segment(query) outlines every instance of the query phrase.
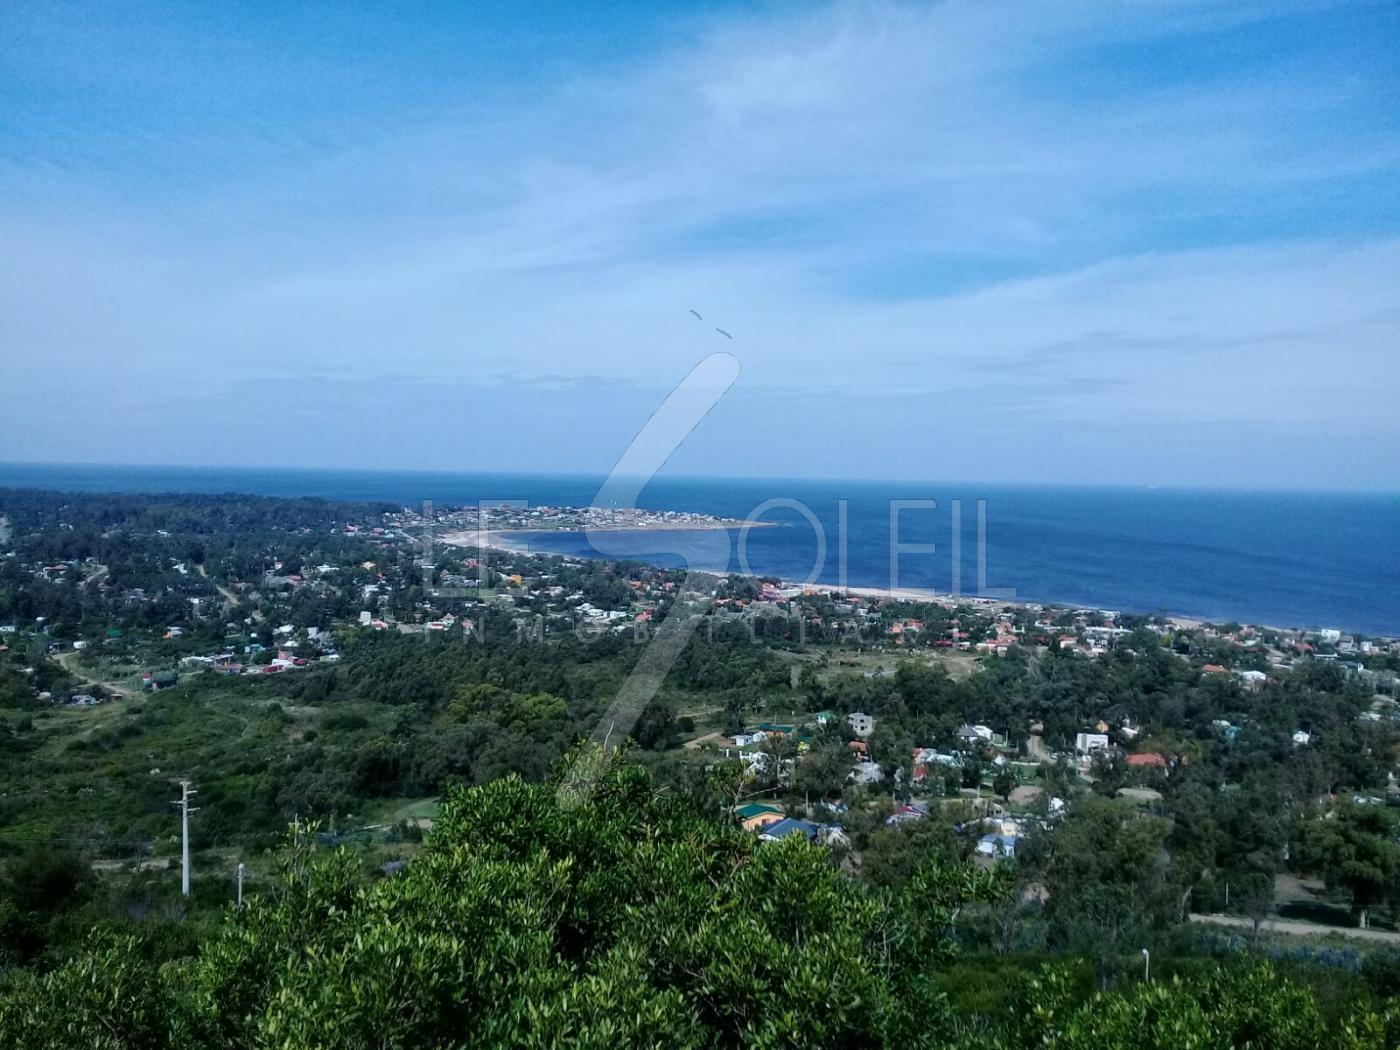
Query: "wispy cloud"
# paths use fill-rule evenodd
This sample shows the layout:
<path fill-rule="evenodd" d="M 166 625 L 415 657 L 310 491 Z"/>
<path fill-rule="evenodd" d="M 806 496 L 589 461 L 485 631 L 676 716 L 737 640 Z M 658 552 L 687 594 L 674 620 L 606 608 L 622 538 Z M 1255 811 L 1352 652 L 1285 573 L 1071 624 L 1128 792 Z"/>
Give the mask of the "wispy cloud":
<path fill-rule="evenodd" d="M 335 409 L 380 433 L 375 455 L 392 459 L 404 434 L 445 428 L 450 395 L 491 391 L 510 403 L 514 466 L 555 467 L 563 423 L 586 425 L 588 401 L 607 395 L 609 436 L 712 347 L 713 324 L 732 332 L 744 373 L 733 404 L 782 422 L 796 449 L 824 439 L 827 416 L 802 407 L 843 396 L 851 425 L 833 452 L 848 473 L 890 444 L 923 441 L 918 405 L 937 397 L 964 432 L 986 433 L 979 412 L 1012 440 L 1074 450 L 1074 428 L 1119 481 L 1159 468 L 1147 427 L 1333 426 L 1382 417 L 1400 392 L 1395 356 L 1400 280 L 1400 136 L 1387 114 L 1400 102 L 1400 76 L 1375 36 L 1394 16 L 1382 6 L 1156 2 L 1124 5 L 860 3 L 728 12 L 610 28 L 618 43 L 521 56 L 528 78 L 496 66 L 467 23 L 429 26 L 389 19 L 379 28 L 401 51 L 370 49 L 348 25 L 319 38 L 305 21 L 14 25 L 30 45 L 6 77 L 18 102 L 0 134 L 0 343 L 33 406 L 61 406 L 77 374 L 127 408 L 128 428 L 151 449 L 230 396 L 311 409 L 263 415 L 285 445 L 337 457 Z M 25 454 L 122 457 L 107 440 L 88 451 L 38 411 L 26 415 Z M 244 460 L 254 453 L 215 426 L 201 444 L 212 461 Z M 1364 477 L 1400 485 L 1400 468 L 1370 449 Z M 708 429 L 695 436 L 702 459 L 731 448 Z M 1302 479 L 1326 480 L 1333 462 L 1318 457 Z M 1400 425 L 1376 422 L 1367 434 L 1400 440 Z M 777 441 L 770 447 L 784 470 L 802 470 Z"/>

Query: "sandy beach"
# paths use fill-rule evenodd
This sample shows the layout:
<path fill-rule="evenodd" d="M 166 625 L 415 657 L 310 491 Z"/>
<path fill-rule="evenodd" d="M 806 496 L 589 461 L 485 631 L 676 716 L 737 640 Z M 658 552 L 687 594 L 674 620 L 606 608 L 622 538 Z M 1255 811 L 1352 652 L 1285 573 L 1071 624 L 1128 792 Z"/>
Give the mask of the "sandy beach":
<path fill-rule="evenodd" d="M 776 527 L 779 523 L 763 521 L 736 522 L 692 523 L 661 523 L 644 526 L 597 526 L 589 529 L 575 528 L 562 529 L 528 528 L 501 530 L 461 530 L 445 533 L 438 537 L 443 542 L 453 546 L 472 547 L 483 547 L 515 553 L 533 553 L 546 555 L 551 552 L 529 550 L 528 536 L 562 534 L 582 536 L 589 532 L 608 533 L 631 533 L 716 530 L 735 531 L 744 528 L 759 528 Z"/>
<path fill-rule="evenodd" d="M 514 553 L 530 553 L 527 542 L 518 537 L 534 533 L 544 533 L 570 530 L 512 530 L 509 539 L 503 533 L 492 531 L 462 530 L 443 534 L 437 538 L 442 542 L 450 545 L 471 548 L 485 548 Z"/>
<path fill-rule="evenodd" d="M 1072 604 L 965 595 L 958 596 L 921 588 L 886 588 L 853 585 L 841 586 L 825 583 L 811 584 L 783 579 L 781 586 L 834 597 L 843 596 L 931 603 L 947 608 L 970 604 L 997 611 L 1042 607 L 1071 608 Z M 564 533 L 583 535 L 584 529 L 512 529 L 503 531 L 490 530 L 484 533 L 473 530 L 462 530 L 443 534 L 439 539 L 450 545 L 470 548 L 483 546 L 501 552 L 553 556 L 550 552 L 530 550 L 528 536 Z M 596 529 L 601 532 L 629 532 L 702 530 L 707 529 L 737 529 L 743 525 L 660 524 L 643 528 Z M 1180 629 L 1200 629 L 1207 621 L 1196 618 L 1164 613 L 1168 622 Z M 1300 629 L 1255 624 L 1263 629 L 1285 632 Z M 768 527 L 776 522 L 750 522 L 750 527 Z"/>

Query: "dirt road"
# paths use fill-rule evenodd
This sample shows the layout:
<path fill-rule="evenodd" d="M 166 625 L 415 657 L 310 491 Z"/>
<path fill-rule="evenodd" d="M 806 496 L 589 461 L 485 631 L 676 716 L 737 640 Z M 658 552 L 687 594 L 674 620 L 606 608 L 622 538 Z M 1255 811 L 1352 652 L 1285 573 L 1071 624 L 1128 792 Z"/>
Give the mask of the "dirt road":
<path fill-rule="evenodd" d="M 97 685 L 109 692 L 128 698 L 137 695 L 138 691 L 129 686 L 122 685 L 112 681 L 95 678 L 78 669 L 73 666 L 73 661 L 79 653 L 72 651 L 56 654 L 55 659 L 67 672 L 86 684 Z"/>
<path fill-rule="evenodd" d="M 228 601 L 231 605 L 236 606 L 239 604 L 239 597 L 232 591 L 228 588 L 219 584 L 215 583 L 214 586 L 217 592 Z M 203 578 L 207 580 L 209 579 L 207 572 L 203 563 L 196 566 L 198 574 Z"/>
<path fill-rule="evenodd" d="M 1288 920 L 1274 919 L 1264 922 L 1261 933 L 1279 933 L 1297 936 L 1317 936 L 1330 934 L 1400 945 L 1400 933 L 1378 930 L 1328 926 Z M 1193 914 L 1189 916 L 1191 922 L 1237 928 L 1247 932 L 1253 930 L 1251 921 L 1243 917 L 1213 914 Z"/>

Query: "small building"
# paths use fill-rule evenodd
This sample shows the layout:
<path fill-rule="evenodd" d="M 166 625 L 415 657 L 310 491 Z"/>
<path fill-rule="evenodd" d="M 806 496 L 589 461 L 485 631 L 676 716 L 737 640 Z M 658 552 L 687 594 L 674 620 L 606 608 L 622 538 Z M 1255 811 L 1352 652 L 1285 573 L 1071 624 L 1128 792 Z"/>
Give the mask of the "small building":
<path fill-rule="evenodd" d="M 1086 757 L 1099 750 L 1106 750 L 1109 746 L 1109 741 L 1106 733 L 1082 733 L 1076 734 L 1075 745 L 1075 753 L 1082 757 Z"/>
<path fill-rule="evenodd" d="M 750 832 L 758 831 L 784 819 L 784 810 L 780 804 L 768 802 L 756 802 L 740 806 L 735 810 L 735 815 L 743 829 Z"/>
<path fill-rule="evenodd" d="M 760 841 L 778 841 L 793 835 L 801 835 L 810 841 L 815 841 L 821 828 L 817 824 L 794 818 L 785 818 L 769 825 L 763 829 L 759 836 Z"/>
<path fill-rule="evenodd" d="M 975 852 L 980 856 L 1014 858 L 1017 841 L 1017 837 L 1001 834 L 986 834 L 979 839 Z"/>
<path fill-rule="evenodd" d="M 847 722 L 853 732 L 859 737 L 868 737 L 873 733 L 874 721 L 873 716 L 862 712 L 852 712 L 847 717 Z"/>
<path fill-rule="evenodd" d="M 868 759 L 863 759 L 856 764 L 849 776 L 850 780 L 857 785 L 861 785 L 877 783 L 884 779 L 884 774 L 879 764 Z"/>

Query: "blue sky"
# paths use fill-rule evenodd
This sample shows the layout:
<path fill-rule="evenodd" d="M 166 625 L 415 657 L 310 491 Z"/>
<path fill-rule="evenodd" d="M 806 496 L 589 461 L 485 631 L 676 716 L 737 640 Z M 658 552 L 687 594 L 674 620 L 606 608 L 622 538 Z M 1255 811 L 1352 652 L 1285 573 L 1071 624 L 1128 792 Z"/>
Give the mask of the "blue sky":
<path fill-rule="evenodd" d="M 733 352 L 741 378 L 670 462 L 676 473 L 1287 487 L 1400 487 L 1400 4 L 1368 3 L 1020 2 L 704 5 L 614 4 L 11 4 L 0 6 L 0 373 L 7 391 L 0 460 L 589 472 L 607 470 L 668 391 L 708 352 Z"/>

